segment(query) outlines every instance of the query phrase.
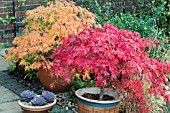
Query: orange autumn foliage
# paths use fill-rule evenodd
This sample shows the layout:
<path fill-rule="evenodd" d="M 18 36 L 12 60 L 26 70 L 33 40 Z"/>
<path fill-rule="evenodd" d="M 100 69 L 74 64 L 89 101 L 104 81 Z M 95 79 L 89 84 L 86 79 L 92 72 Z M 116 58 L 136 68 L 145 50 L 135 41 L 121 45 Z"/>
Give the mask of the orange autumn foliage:
<path fill-rule="evenodd" d="M 26 13 L 26 17 L 24 21 L 24 22 L 28 23 L 27 24 L 24 30 L 25 35 L 18 37 L 16 37 L 13 42 L 14 46 L 9 49 L 8 53 L 5 58 L 8 61 L 13 59 L 21 65 L 25 67 L 25 70 L 36 69 L 40 69 L 38 68 L 42 67 L 46 69 L 50 69 L 52 65 L 52 61 L 50 59 L 52 52 L 60 43 L 60 41 L 59 41 L 62 37 L 66 37 L 70 35 L 79 33 L 80 32 L 85 28 L 89 28 L 99 26 L 96 22 L 96 16 L 84 8 L 78 7 L 80 6 L 75 6 L 73 2 L 59 1 L 54 4 L 53 3 L 49 3 L 47 7 L 41 6 L 40 6 L 33 10 L 31 10 Z"/>

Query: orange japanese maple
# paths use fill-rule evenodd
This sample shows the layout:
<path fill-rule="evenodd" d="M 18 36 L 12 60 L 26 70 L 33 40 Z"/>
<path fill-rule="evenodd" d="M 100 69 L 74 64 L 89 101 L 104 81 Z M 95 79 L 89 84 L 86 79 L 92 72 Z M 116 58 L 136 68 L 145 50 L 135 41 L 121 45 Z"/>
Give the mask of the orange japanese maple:
<path fill-rule="evenodd" d="M 86 27 L 90 28 L 98 25 L 95 20 L 96 18 L 93 14 L 85 9 L 78 6 L 75 6 L 73 2 L 65 2 L 59 1 L 55 3 L 56 4 L 50 3 L 47 7 L 41 6 L 36 8 L 36 9 L 28 11 L 25 18 L 24 22 L 28 23 L 27 24 L 24 30 L 24 35 L 20 37 L 16 37 L 13 42 L 14 47 L 10 48 L 6 57 L 6 60 L 10 60 L 13 59 L 21 65 L 25 67 L 26 70 L 33 69 L 38 69 L 41 67 L 48 69 L 50 69 L 52 65 L 52 63 L 49 58 L 50 57 L 53 50 L 58 46 L 60 38 L 65 37 L 66 37 L 72 34 L 76 34 L 83 30 Z"/>

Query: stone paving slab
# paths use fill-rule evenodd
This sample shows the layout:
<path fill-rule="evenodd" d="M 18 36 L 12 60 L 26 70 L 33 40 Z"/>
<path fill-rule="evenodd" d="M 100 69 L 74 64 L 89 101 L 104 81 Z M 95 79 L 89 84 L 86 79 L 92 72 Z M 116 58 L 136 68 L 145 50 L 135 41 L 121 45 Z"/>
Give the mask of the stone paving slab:
<path fill-rule="evenodd" d="M 18 95 L 21 95 L 19 94 L 25 90 L 31 90 L 29 88 L 25 87 L 16 88 L 15 86 L 10 87 L 7 85 L 3 85 L 11 91 Z"/>
<path fill-rule="evenodd" d="M 22 113 L 22 109 L 21 111 L 19 104 L 18 106 L 18 101 L 11 101 L 13 102 L 8 102 L 0 104 L 0 113 Z"/>
<path fill-rule="evenodd" d="M 5 56 L 6 54 L 6 50 L 8 50 L 8 48 L 3 48 L 5 49 L 0 49 L 0 55 Z"/>
<path fill-rule="evenodd" d="M 16 82 L 16 80 L 12 79 L 4 79 L 4 80 L 0 82 L 1 85 L 8 84 L 13 84 L 11 83 Z"/>
<path fill-rule="evenodd" d="M 7 48 L 3 49 L 0 49 L 0 70 L 7 70 L 9 68 L 7 67 L 11 67 L 9 66 L 13 63 L 5 61 L 4 56 L 6 55 L 5 51 L 9 49 Z"/>
<path fill-rule="evenodd" d="M 2 103 L 15 101 L 19 99 L 19 96 L 18 96 L 3 86 L 0 85 L 0 104 L 2 104 Z M 0 108 L 2 108 L 1 105 L 0 106 Z"/>
<path fill-rule="evenodd" d="M 9 66 L 10 68 L 10 65 L 6 62 L 2 56 L 0 56 L 0 70 L 7 70 Z"/>
<path fill-rule="evenodd" d="M 9 79 L 13 79 L 11 77 L 6 75 L 3 71 L 0 71 L 0 79 L 2 80 Z"/>
<path fill-rule="evenodd" d="M 0 85 L 1 85 L 8 89 L 14 93 L 18 95 L 20 95 L 21 92 L 25 90 L 29 90 L 28 89 L 30 90 L 31 89 L 27 87 L 20 83 L 15 79 L 6 73 L 2 71 L 0 71 Z"/>

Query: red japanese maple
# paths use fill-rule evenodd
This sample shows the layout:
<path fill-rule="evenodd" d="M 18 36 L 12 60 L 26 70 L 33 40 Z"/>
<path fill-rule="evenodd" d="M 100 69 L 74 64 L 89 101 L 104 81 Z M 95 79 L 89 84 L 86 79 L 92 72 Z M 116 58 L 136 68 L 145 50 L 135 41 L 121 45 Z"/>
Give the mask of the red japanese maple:
<path fill-rule="evenodd" d="M 160 62 L 153 58 L 149 58 L 145 52 L 146 48 L 151 48 L 151 44 L 152 40 L 150 39 L 145 39 L 141 38 L 137 32 L 133 32 L 126 30 L 121 29 L 121 30 L 114 26 L 106 23 L 104 28 L 86 29 L 77 35 L 73 35 L 63 39 L 63 44 L 59 47 L 53 52 L 54 66 L 53 74 L 56 76 L 64 76 L 66 81 L 69 82 L 71 74 L 75 71 L 80 72 L 85 71 L 85 70 L 95 74 L 96 78 L 97 84 L 103 84 L 106 86 L 116 85 L 117 91 L 123 94 L 124 98 L 126 98 L 127 106 L 133 107 L 127 102 L 133 103 L 139 112 L 144 113 L 149 112 L 150 108 L 152 108 L 150 101 L 145 95 L 145 93 L 153 94 L 155 96 L 159 95 L 163 96 L 167 101 L 168 99 L 167 90 L 165 89 L 166 83 L 165 76 L 169 74 L 170 66 L 167 62 Z M 145 83 L 150 85 L 145 92 L 144 88 Z"/>

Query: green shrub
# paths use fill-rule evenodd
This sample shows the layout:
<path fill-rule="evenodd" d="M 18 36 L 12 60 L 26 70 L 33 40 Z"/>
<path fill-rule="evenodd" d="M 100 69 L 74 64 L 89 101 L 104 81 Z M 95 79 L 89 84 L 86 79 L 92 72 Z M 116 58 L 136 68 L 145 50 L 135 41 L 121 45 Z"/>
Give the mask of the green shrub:
<path fill-rule="evenodd" d="M 156 0 L 150 0 L 146 2 L 147 1 L 141 0 L 143 1 L 138 0 L 134 0 L 135 4 L 132 4 L 131 9 L 132 10 L 127 9 L 126 11 L 126 5 L 124 8 L 123 4 L 115 7 L 115 5 L 117 2 L 122 3 L 121 1 L 117 1 L 105 0 L 71 0 L 77 3 L 83 7 L 84 7 L 93 12 L 98 16 L 98 22 L 99 20 L 100 24 L 103 24 L 104 21 L 108 21 L 114 18 L 115 14 L 119 15 L 119 14 L 124 12 L 131 11 L 132 16 L 133 15 L 135 15 L 138 17 L 142 17 L 143 20 L 146 16 L 150 16 L 148 17 L 156 19 L 154 20 L 156 24 L 159 28 L 160 29 L 164 29 L 164 30 L 169 37 L 169 32 L 168 34 L 170 27 L 170 23 L 169 25 L 170 20 L 167 19 L 170 18 L 170 4 L 168 4 L 168 0 L 160 0 L 162 1 Z M 126 1 L 125 0 L 125 5 L 126 3 Z"/>
<path fill-rule="evenodd" d="M 125 14 L 121 13 L 120 15 L 115 15 L 111 20 L 110 18 L 109 23 L 116 25 L 119 29 L 125 29 L 135 31 L 140 33 L 142 37 L 156 37 L 157 39 L 157 33 L 156 35 L 157 30 L 156 27 L 157 27 L 154 21 L 154 18 L 149 18 L 151 17 L 147 16 L 145 18 L 139 17 L 134 16 L 136 15 L 132 15 L 129 13 Z"/>
<path fill-rule="evenodd" d="M 77 89 L 88 87 L 94 87 L 96 83 L 95 82 L 93 79 L 89 80 L 84 80 L 80 78 L 75 78 L 73 82 L 73 86 L 76 90 Z"/>

